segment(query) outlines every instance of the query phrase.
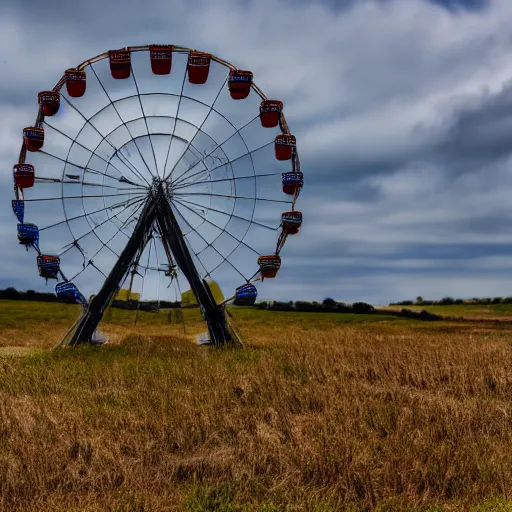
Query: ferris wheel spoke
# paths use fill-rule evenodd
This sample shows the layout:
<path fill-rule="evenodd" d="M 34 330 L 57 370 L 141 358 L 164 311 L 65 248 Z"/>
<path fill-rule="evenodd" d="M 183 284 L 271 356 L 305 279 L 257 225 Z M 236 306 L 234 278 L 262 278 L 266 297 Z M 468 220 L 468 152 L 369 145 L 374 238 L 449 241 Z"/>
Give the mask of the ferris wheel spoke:
<path fill-rule="evenodd" d="M 192 153 L 197 159 L 197 157 L 192 150 L 193 148 L 200 158 L 205 160 L 209 158 L 214 162 L 213 165 L 215 165 L 215 161 L 221 162 L 221 166 L 227 166 L 231 163 L 228 156 L 224 149 L 219 149 L 222 155 L 210 156 L 211 157 L 206 156 L 202 153 L 192 144 L 190 149 L 189 147 L 189 153 Z M 209 138 L 213 143 L 217 143 L 213 138 L 205 132 L 201 131 L 201 134 Z M 189 166 L 191 164 L 186 157 L 186 153 L 179 159 L 186 162 Z M 204 162 L 203 164 L 204 168 L 202 172 L 208 173 L 210 169 Z"/>
<path fill-rule="evenodd" d="M 110 185 L 94 183 L 87 182 L 81 181 L 73 181 L 75 180 L 64 181 L 59 178 L 52 178 L 36 177 L 35 180 L 36 183 L 52 183 L 70 185 L 76 185 L 106 188 L 117 190 L 133 190 L 133 188 L 123 187 L 117 187 Z"/>
<path fill-rule="evenodd" d="M 118 227 L 120 231 L 119 232 L 128 238 L 130 238 L 130 235 L 126 234 L 124 230 L 129 226 L 129 224 L 135 220 L 136 210 L 134 212 L 123 221 L 119 218 L 120 213 L 109 218 L 108 220 L 113 221 L 114 219 L 117 221 L 121 222 L 121 226 L 115 226 Z M 145 197 L 141 197 L 143 198 L 138 199 L 138 201 L 144 201 Z M 137 201 L 134 203 L 132 204 L 137 204 Z M 114 222 L 112 224 L 116 225 Z"/>
<path fill-rule="evenodd" d="M 167 151 L 167 153 L 163 170 L 163 176 L 166 177 L 166 170 L 169 157 L 175 132 L 176 127 L 179 115 L 179 112 L 183 95 L 184 88 L 187 76 L 188 66 L 185 66 L 184 76 L 183 77 L 180 95 L 178 101 L 177 110 L 176 115 L 174 119 L 172 133 L 170 137 L 169 144 Z"/>
<path fill-rule="evenodd" d="M 209 220 L 205 218 L 203 220 L 207 223 L 220 230 L 222 235 L 224 232 L 228 235 L 239 244 L 243 245 L 253 252 L 259 256 L 259 252 L 254 249 L 241 239 L 236 237 L 226 229 L 227 223 L 226 226 L 222 227 Z M 182 203 L 178 200 L 174 201 L 183 206 L 183 207 L 192 212 L 195 213 L 190 207 Z M 208 245 L 211 246 L 216 250 L 213 246 L 214 242 L 221 236 L 219 235 L 215 240 Z M 198 234 L 197 230 L 193 230 Z M 196 213 L 197 216 L 202 217 Z M 203 252 L 206 248 L 205 249 L 199 252 Z"/>
<path fill-rule="evenodd" d="M 254 224 L 263 228 L 267 229 L 271 231 L 277 231 L 279 228 L 279 226 L 275 227 L 270 226 L 254 220 L 254 215 L 252 219 L 248 219 L 237 215 L 233 213 L 227 213 L 227 212 L 210 207 L 206 206 L 183 199 L 176 199 L 176 201 L 201 208 L 205 210 L 209 210 L 226 216 L 235 218 L 246 222 L 250 224 Z"/>
<path fill-rule="evenodd" d="M 126 162 L 119 158 L 122 163 L 129 168 L 131 172 L 135 174 L 138 178 L 143 178 L 143 177 L 128 159 L 125 158 L 117 147 L 107 138 L 113 132 L 110 132 L 107 136 L 103 135 L 91 120 L 99 113 L 96 113 L 90 120 L 71 102 L 63 94 L 62 98 L 63 97 L 68 104 L 82 117 L 86 124 L 90 125 L 102 139 L 102 143 L 104 141 L 111 146 L 112 149 L 114 149 L 114 155 L 117 154 L 124 157 Z M 96 152 L 101 142 L 95 149 L 92 153 L 94 155 L 99 156 Z M 111 164 L 110 165 L 122 175 L 121 171 Z M 80 134 L 82 130 L 78 133 Z"/>
<path fill-rule="evenodd" d="M 63 252 L 59 254 L 60 256 L 64 254 L 70 250 L 75 244 L 89 235 L 94 234 L 95 230 L 102 226 L 108 222 L 111 221 L 112 217 L 109 217 L 96 225 L 89 231 L 77 238 L 74 237 L 73 243 L 63 248 Z M 141 201 L 142 204 L 143 198 L 134 200 L 129 204 L 124 207 L 122 211 L 118 212 L 115 217 L 117 217 L 129 208 L 136 205 Z M 87 218 L 88 215 L 93 215 L 95 212 L 89 212 L 79 218 L 83 217 Z M 133 212 L 132 217 L 140 209 L 142 205 L 138 205 L 140 206 Z M 117 231 L 112 238 L 106 243 L 109 243 L 118 233 Z M 65 222 L 69 224 L 70 219 L 66 219 Z M 104 244 L 103 242 L 100 238 L 100 243 Z"/>
<path fill-rule="evenodd" d="M 94 262 L 95 261 L 89 261 L 88 264 L 89 265 L 93 267 L 96 270 L 103 275 L 105 279 L 107 278 L 107 274 L 104 273 Z"/>
<path fill-rule="evenodd" d="M 84 266 L 82 270 L 81 270 L 77 273 L 68 281 L 72 281 L 71 282 L 75 280 L 90 266 L 97 270 L 100 273 L 106 278 L 107 276 L 99 267 L 98 268 L 91 257 Z M 101 251 L 97 251 L 99 252 L 95 254 L 97 254 Z"/>
<path fill-rule="evenodd" d="M 203 196 L 218 197 L 235 199 L 242 199 L 254 201 L 261 201 L 277 203 L 286 204 L 292 204 L 292 201 L 288 201 L 271 199 L 255 197 L 249 197 L 232 195 L 228 195 L 212 193 L 191 192 L 187 193 L 172 193 L 173 197 L 177 196 L 181 197 L 182 196 L 190 196 L 188 195 L 197 196 Z"/>
<path fill-rule="evenodd" d="M 195 139 L 199 133 L 201 133 L 202 128 L 207 120 L 210 116 L 213 111 L 215 111 L 214 106 L 217 101 L 227 82 L 228 77 L 226 76 L 221 86 L 216 95 L 214 100 L 211 105 L 207 114 L 203 120 L 201 124 L 194 135 L 191 139 L 184 151 L 175 164 L 168 175 L 163 177 L 166 179 L 171 179 L 174 171 L 177 167 L 189 149 L 192 143 Z"/>
<path fill-rule="evenodd" d="M 51 201 L 67 199 L 71 199 L 94 198 L 101 198 L 112 197 L 125 196 L 133 194 L 133 192 L 129 192 L 127 193 L 114 194 L 98 195 L 91 195 L 65 196 L 50 198 L 39 198 L 25 199 L 26 202 L 34 202 Z M 97 185 L 100 186 L 102 185 Z"/>
<path fill-rule="evenodd" d="M 176 182 L 179 183 L 185 176 L 188 172 L 192 170 L 202 162 L 204 166 L 204 161 L 238 134 L 257 119 L 260 117 L 256 116 L 237 130 L 226 139 L 220 143 L 216 143 L 216 146 L 207 154 L 198 160 L 190 167 L 186 170 L 177 178 Z M 224 116 L 214 109 L 214 113 L 215 112 L 220 115 L 234 128 L 235 128 L 233 124 Z M 236 161 L 235 159 L 230 162 Z M 241 156 L 246 156 L 245 154 Z"/>
<path fill-rule="evenodd" d="M 190 186 L 206 184 L 240 180 L 251 179 L 281 175 L 283 173 L 279 172 L 278 173 L 256 174 L 249 176 L 245 176 L 230 178 L 219 179 L 213 180 L 199 181 L 195 181 L 191 183 L 181 185 L 177 187 L 173 187 L 173 190 L 181 190 Z"/>
<path fill-rule="evenodd" d="M 207 276 L 211 275 L 211 272 L 208 271 L 204 265 L 199 255 L 203 252 L 209 247 L 213 249 L 222 259 L 222 263 L 227 262 L 236 272 L 240 274 L 243 279 L 246 280 L 245 276 L 225 257 L 215 248 L 213 244 L 209 243 L 198 231 L 193 228 L 189 222 L 181 212 L 177 206 L 178 205 L 174 205 L 176 210 L 180 216 L 189 227 L 195 231 L 195 232 L 207 245 L 206 247 L 197 253 L 193 252 L 196 257 L 205 271 Z M 222 231 L 226 232 L 225 230 Z"/>
<path fill-rule="evenodd" d="M 220 165 L 208 170 L 210 173 L 220 168 L 238 161 L 245 157 L 246 157 L 269 146 L 274 143 L 272 141 L 259 147 L 251 151 L 249 151 L 231 160 L 224 164 Z M 188 176 L 187 180 L 200 174 L 205 172 L 205 169 L 198 172 Z M 178 185 L 184 182 L 182 179 L 183 174 L 180 178 L 173 183 L 173 186 Z"/>
<path fill-rule="evenodd" d="M 97 80 L 115 111 L 118 117 L 122 124 L 126 129 L 131 139 L 135 139 L 134 138 L 126 122 L 122 118 L 114 102 L 113 102 L 104 85 L 99 78 L 96 72 L 92 63 L 90 66 Z M 140 156 L 151 177 L 155 179 L 155 175 L 151 171 L 146 161 L 143 156 L 137 143 L 135 141 L 135 145 Z M 145 180 L 149 184 L 150 183 Z"/>
<path fill-rule="evenodd" d="M 221 153 L 222 153 L 225 160 L 220 167 L 214 167 L 214 169 L 219 168 L 225 166 L 230 166 L 230 162 L 229 158 L 224 149 L 220 149 Z M 188 152 L 192 153 L 191 149 L 193 149 L 198 153 L 200 158 L 205 160 L 209 157 L 204 155 L 189 141 L 189 147 Z M 202 131 L 201 128 L 197 130 L 207 137 L 215 144 L 218 144 L 210 135 Z M 200 172 L 210 175 L 211 171 L 204 162 L 203 164 L 205 168 Z M 176 167 L 179 163 L 179 161 L 185 161 L 188 165 L 189 163 L 186 157 L 186 151 L 180 158 L 180 160 L 176 163 Z M 219 155 L 215 157 L 211 157 L 212 160 L 216 159 L 222 163 L 222 159 Z M 165 179 L 170 179 L 171 175 Z M 234 174 L 232 170 L 233 177 Z"/>
<path fill-rule="evenodd" d="M 60 226 L 71 221 L 78 220 L 87 216 L 88 215 L 94 215 L 102 212 L 106 210 L 112 210 L 127 204 L 134 201 L 126 200 L 115 204 L 111 206 L 102 208 L 95 211 L 82 214 L 73 217 L 67 218 L 63 220 L 48 226 L 41 228 L 39 228 L 39 232 L 54 228 L 55 227 Z M 129 208 L 130 204 L 128 204 L 125 209 Z M 137 199 L 137 201 L 141 199 Z"/>
<path fill-rule="evenodd" d="M 63 132 L 52 125 L 45 121 L 45 125 L 49 127 L 72 142 L 69 152 L 73 144 L 76 144 L 83 149 L 87 151 L 91 154 L 91 158 L 95 156 L 109 165 L 119 172 L 122 177 L 123 173 L 115 166 L 108 161 L 103 157 L 92 150 L 71 137 Z M 48 154 L 51 156 L 55 156 L 56 155 Z M 81 167 L 80 165 L 76 167 Z M 146 181 L 148 185 L 150 184 Z M 68 160 L 63 160 L 66 161 Z"/>
<path fill-rule="evenodd" d="M 95 267 L 93 259 L 104 249 L 107 249 L 116 255 L 115 251 L 112 250 L 108 245 L 117 235 L 120 232 L 118 231 L 108 239 L 106 243 L 100 240 L 101 245 L 99 249 L 94 253 L 84 265 L 83 269 L 73 276 L 71 281 L 75 279 L 86 270 L 87 266 L 91 265 Z M 74 243 L 58 255 L 61 256 L 77 245 Z M 143 204 L 140 204 L 137 208 L 132 215 L 135 215 L 142 208 Z M 74 242 L 79 241 L 90 234 L 90 232 L 83 235 Z M 109 220 L 108 218 L 107 220 L 95 227 L 100 227 L 100 226 Z"/>
<path fill-rule="evenodd" d="M 107 177 L 115 181 L 120 181 L 119 177 L 112 176 L 107 173 L 104 173 L 96 169 L 79 165 L 67 159 L 58 156 L 41 149 L 39 152 L 40 153 L 55 159 L 65 164 L 69 164 L 81 170 L 85 173 L 85 172 L 89 172 L 93 174 L 96 174 Z M 141 184 L 136 186 L 142 186 Z M 123 175 L 120 173 L 121 177 Z"/>
<path fill-rule="evenodd" d="M 135 74 L 135 71 L 132 67 L 131 73 L 136 89 L 141 111 L 143 115 L 144 121 L 149 139 L 152 152 L 155 165 L 155 170 L 158 177 L 159 175 L 157 160 L 156 155 L 148 124 L 147 119 L 142 102 L 138 85 Z"/>

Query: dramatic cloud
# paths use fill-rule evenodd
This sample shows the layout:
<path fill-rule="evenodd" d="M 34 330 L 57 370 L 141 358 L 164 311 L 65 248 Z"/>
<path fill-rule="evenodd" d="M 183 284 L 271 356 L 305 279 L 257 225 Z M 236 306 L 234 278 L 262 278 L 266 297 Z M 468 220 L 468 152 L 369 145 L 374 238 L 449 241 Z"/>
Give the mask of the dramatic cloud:
<path fill-rule="evenodd" d="M 207 2 L 203 0 L 149 1 L 143 4 L 133 1 L 47 2 L 39 4 L 26 0 L 5 0 L 0 23 L 0 157 L 4 171 L 1 175 L 0 243 L 3 266 L 0 285 L 42 289 L 30 254 L 15 243 L 16 222 L 10 210 L 12 165 L 18 157 L 21 129 L 33 121 L 37 92 L 53 86 L 63 70 L 106 50 L 131 45 L 171 42 L 209 51 L 255 73 L 255 81 L 268 96 L 284 100 L 288 122 L 297 137 L 306 183 L 299 202 L 305 221 L 300 235 L 289 239 L 283 253 L 283 266 L 278 279 L 260 285 L 260 298 L 321 300 L 328 295 L 344 301 L 363 300 L 379 303 L 421 295 L 425 297 L 510 295 L 507 277 L 512 263 L 511 153 L 512 115 L 512 34 L 510 28 L 512 5 L 508 0 L 360 0 L 356 1 L 258 0 Z M 90 274 L 100 285 L 99 273 Z"/>

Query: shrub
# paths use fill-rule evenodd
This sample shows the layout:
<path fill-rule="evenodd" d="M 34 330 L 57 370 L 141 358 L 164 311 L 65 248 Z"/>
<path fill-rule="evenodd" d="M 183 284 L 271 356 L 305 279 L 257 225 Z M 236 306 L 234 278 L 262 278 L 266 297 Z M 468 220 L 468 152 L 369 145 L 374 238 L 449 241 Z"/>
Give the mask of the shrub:
<path fill-rule="evenodd" d="M 352 304 L 352 312 L 358 314 L 370 314 L 375 313 L 375 309 L 372 305 L 362 302 L 357 302 Z"/>
<path fill-rule="evenodd" d="M 337 302 L 334 299 L 330 298 L 325 298 L 322 303 L 322 306 L 327 309 L 333 309 L 337 306 Z"/>

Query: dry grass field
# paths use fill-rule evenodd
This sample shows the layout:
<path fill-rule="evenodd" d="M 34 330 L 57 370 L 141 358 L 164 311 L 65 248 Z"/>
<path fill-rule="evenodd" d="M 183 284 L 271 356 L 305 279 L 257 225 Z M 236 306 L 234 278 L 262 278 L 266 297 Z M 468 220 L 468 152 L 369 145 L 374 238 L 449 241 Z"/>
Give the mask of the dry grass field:
<path fill-rule="evenodd" d="M 232 309 L 236 324 L 247 344 L 243 349 L 214 349 L 196 346 L 192 341 L 197 325 L 182 326 L 167 323 L 167 313 L 140 313 L 136 327 L 133 323 L 134 313 L 116 310 L 101 329 L 112 336 L 112 343 L 99 348 L 47 350 L 59 340 L 79 311 L 66 305 L 1 301 L 0 306 L 0 511 L 115 511 L 120 512 L 177 511 L 266 512 L 289 511 L 355 511 L 488 512 L 512 511 L 512 424 L 512 326 L 506 323 L 424 322 L 377 316 L 285 313 Z"/>

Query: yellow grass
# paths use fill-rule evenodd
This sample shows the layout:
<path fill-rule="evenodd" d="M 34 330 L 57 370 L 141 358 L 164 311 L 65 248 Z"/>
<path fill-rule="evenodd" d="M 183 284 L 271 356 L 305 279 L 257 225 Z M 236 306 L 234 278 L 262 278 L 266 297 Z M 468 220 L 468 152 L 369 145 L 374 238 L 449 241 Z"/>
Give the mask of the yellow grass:
<path fill-rule="evenodd" d="M 53 345 L 77 312 L 73 307 L 33 304 L 34 322 L 22 320 L 30 303 L 1 303 L 0 308 L 0 344 L 5 348 L 0 358 L 0 510 L 13 511 L 168 511 L 175 510 L 266 511 L 460 511 L 483 512 L 512 510 L 507 498 L 512 488 L 512 383 L 511 332 L 507 326 L 464 323 L 419 323 L 391 318 L 260 312 L 239 309 L 232 312 L 247 344 L 242 350 L 214 350 L 194 345 L 181 326 L 168 325 L 164 314 L 141 313 L 137 328 L 133 328 L 133 312 L 113 311 L 113 320 L 102 329 L 117 336 L 114 343 L 101 347 L 48 351 L 42 349 Z"/>

